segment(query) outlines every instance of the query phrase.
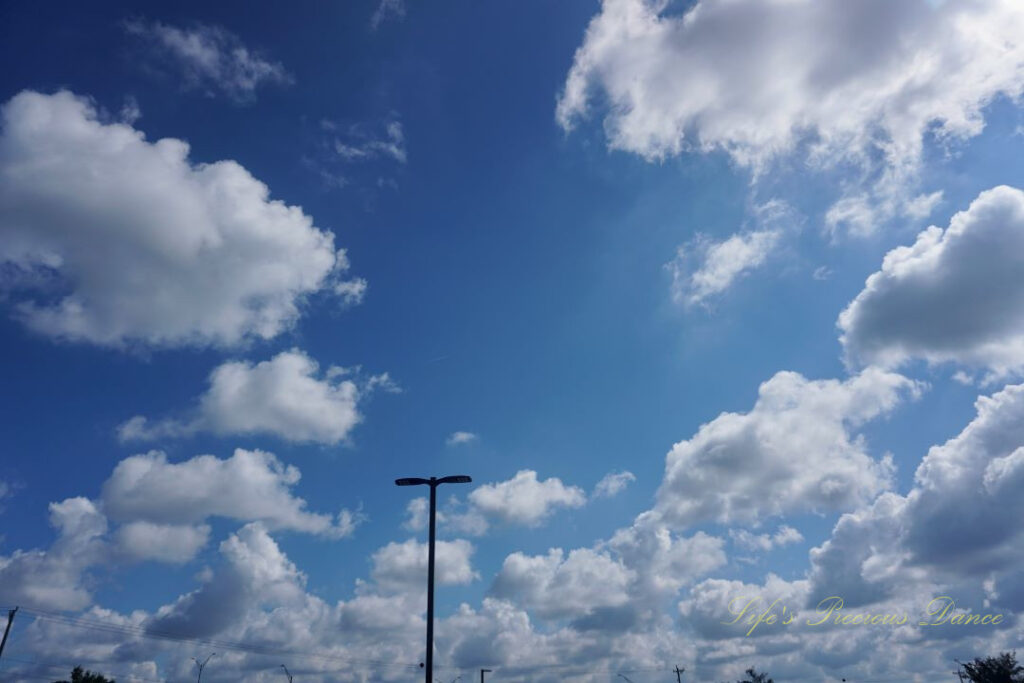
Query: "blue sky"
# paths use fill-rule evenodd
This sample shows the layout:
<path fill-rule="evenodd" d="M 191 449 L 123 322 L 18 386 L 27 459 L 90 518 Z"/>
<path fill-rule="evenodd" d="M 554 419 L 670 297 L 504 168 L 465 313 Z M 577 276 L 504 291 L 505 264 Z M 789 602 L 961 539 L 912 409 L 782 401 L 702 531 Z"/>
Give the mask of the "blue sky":
<path fill-rule="evenodd" d="M 389 0 L 296 6 L 79 4 L 3 7 L 0 144 L 0 347 L 3 351 L 0 606 L 22 606 L 0 668 L 13 680 L 55 679 L 80 662 L 124 680 L 186 680 L 194 657 L 221 648 L 204 677 L 221 681 L 277 679 L 282 659 L 303 680 L 401 680 L 423 657 L 425 537 L 416 490 L 395 488 L 395 477 L 469 473 L 473 485 L 441 487 L 437 662 L 450 677 L 492 667 L 494 680 L 661 680 L 678 663 L 692 680 L 734 679 L 752 664 L 783 680 L 931 680 L 960 660 L 1019 645 L 1024 568 L 1018 529 L 1024 414 L 1024 206 L 1023 117 L 1024 13 L 1010 1 L 776 2 L 757 0 L 459 3 L 437 6 Z M 811 615 L 823 596 L 840 595 L 853 611 L 923 613 L 937 595 L 975 613 L 1004 613 L 1000 627 L 763 627 L 752 637 L 728 622 L 732 598 L 750 596 Z M 951 555 L 947 531 L 972 540 L 970 552 Z"/>

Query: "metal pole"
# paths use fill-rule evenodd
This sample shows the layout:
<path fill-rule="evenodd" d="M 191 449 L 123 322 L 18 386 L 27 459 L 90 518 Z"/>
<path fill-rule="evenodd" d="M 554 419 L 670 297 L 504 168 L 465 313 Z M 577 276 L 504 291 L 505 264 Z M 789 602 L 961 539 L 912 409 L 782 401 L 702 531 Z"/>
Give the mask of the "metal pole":
<path fill-rule="evenodd" d="M 428 578 L 427 611 L 426 660 L 426 683 L 433 683 L 433 632 L 434 610 L 434 580 L 435 546 L 436 504 L 436 491 L 437 481 L 435 477 L 430 477 L 429 545 L 428 552 Z"/>
<path fill-rule="evenodd" d="M 425 668 L 425 683 L 433 683 L 433 649 L 434 593 L 435 540 L 436 528 L 436 487 L 441 484 L 450 483 L 472 483 L 472 478 L 466 475 L 452 475 L 440 478 L 432 477 L 428 479 L 416 477 L 395 479 L 395 485 L 403 486 L 430 485 L 429 535 L 428 550 L 428 583 L 427 606 L 427 630 Z"/>
<path fill-rule="evenodd" d="M 196 664 L 198 669 L 197 683 L 201 683 L 201 678 L 203 670 L 209 661 L 216 653 L 214 652 L 209 655 L 201 664 L 198 659 L 192 658 Z"/>
<path fill-rule="evenodd" d="M 18 609 L 17 605 L 13 610 L 9 610 L 8 615 L 8 620 L 2 640 L 0 640 L 0 655 L 1 657 L 15 616 Z"/>
<path fill-rule="evenodd" d="M 481 669 L 480 672 L 480 683 L 484 683 L 484 675 L 486 672 L 490 672 L 493 670 L 485 669 Z"/>

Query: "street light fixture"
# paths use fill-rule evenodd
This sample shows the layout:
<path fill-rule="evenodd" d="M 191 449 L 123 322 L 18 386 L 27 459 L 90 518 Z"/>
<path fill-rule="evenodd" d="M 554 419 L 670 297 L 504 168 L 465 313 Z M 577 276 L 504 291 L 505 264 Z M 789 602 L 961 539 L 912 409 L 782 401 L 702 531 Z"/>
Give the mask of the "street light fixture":
<path fill-rule="evenodd" d="M 200 683 L 203 670 L 211 658 L 217 654 L 214 652 L 208 655 L 206 659 L 201 662 L 197 659 L 193 657 L 192 659 L 195 663 L 198 669 L 197 683 Z"/>
<path fill-rule="evenodd" d="M 435 541 L 436 511 L 436 489 L 439 485 L 449 483 L 472 483 L 471 477 L 464 475 L 453 475 L 440 478 L 402 478 L 394 480 L 397 486 L 405 486 L 426 485 L 430 486 L 429 527 L 428 564 L 427 615 L 425 683 L 433 683 L 433 637 Z"/>
<path fill-rule="evenodd" d="M 281 668 L 284 669 L 284 672 L 289 681 L 289 683 L 292 683 L 293 679 L 293 677 L 290 673 L 287 668 L 284 664 L 280 664 Z"/>

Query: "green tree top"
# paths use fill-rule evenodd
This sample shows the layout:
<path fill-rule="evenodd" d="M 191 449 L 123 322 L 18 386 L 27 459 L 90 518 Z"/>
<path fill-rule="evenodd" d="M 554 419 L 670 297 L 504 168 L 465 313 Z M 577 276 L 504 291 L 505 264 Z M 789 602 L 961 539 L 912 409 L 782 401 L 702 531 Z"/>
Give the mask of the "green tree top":
<path fill-rule="evenodd" d="M 71 673 L 70 683 L 117 683 L 113 679 L 109 679 L 102 675 L 86 670 L 84 672 L 81 666 L 76 666 Z M 57 681 L 54 683 L 69 683 L 68 681 Z"/>
<path fill-rule="evenodd" d="M 1024 683 L 1024 668 L 1018 664 L 1014 652 L 1004 652 L 997 656 L 982 658 L 975 658 L 973 662 L 965 663 L 957 661 L 963 667 L 968 678 L 973 683 Z"/>
<path fill-rule="evenodd" d="M 746 677 L 736 683 L 774 683 L 774 680 L 768 677 L 767 673 L 758 673 L 754 668 L 750 668 L 745 671 Z"/>

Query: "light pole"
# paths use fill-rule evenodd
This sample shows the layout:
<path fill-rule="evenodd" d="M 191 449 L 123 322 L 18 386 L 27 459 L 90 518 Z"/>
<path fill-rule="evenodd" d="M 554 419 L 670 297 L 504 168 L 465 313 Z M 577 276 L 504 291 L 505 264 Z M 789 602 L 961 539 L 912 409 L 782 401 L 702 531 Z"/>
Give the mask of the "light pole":
<path fill-rule="evenodd" d="M 489 669 L 481 669 L 480 672 L 480 679 L 481 683 L 484 683 L 484 677 L 485 673 L 488 673 L 493 671 Z"/>
<path fill-rule="evenodd" d="M 203 670 L 209 661 L 217 653 L 213 652 L 204 661 L 200 663 L 199 660 L 193 657 L 192 660 L 195 662 L 198 669 L 197 683 L 200 683 Z"/>
<path fill-rule="evenodd" d="M 285 665 L 281 663 L 280 667 L 284 669 L 284 672 L 289 681 L 289 683 L 292 683 L 293 677 L 287 669 Z"/>
<path fill-rule="evenodd" d="M 472 481 L 471 477 L 464 475 L 454 475 L 440 478 L 431 477 L 427 479 L 421 478 L 403 478 L 394 480 L 396 485 L 401 486 L 430 485 L 428 567 L 426 650 L 425 683 L 433 683 L 433 634 L 434 588 L 435 540 L 436 510 L 436 486 L 447 483 L 468 483 Z"/>

